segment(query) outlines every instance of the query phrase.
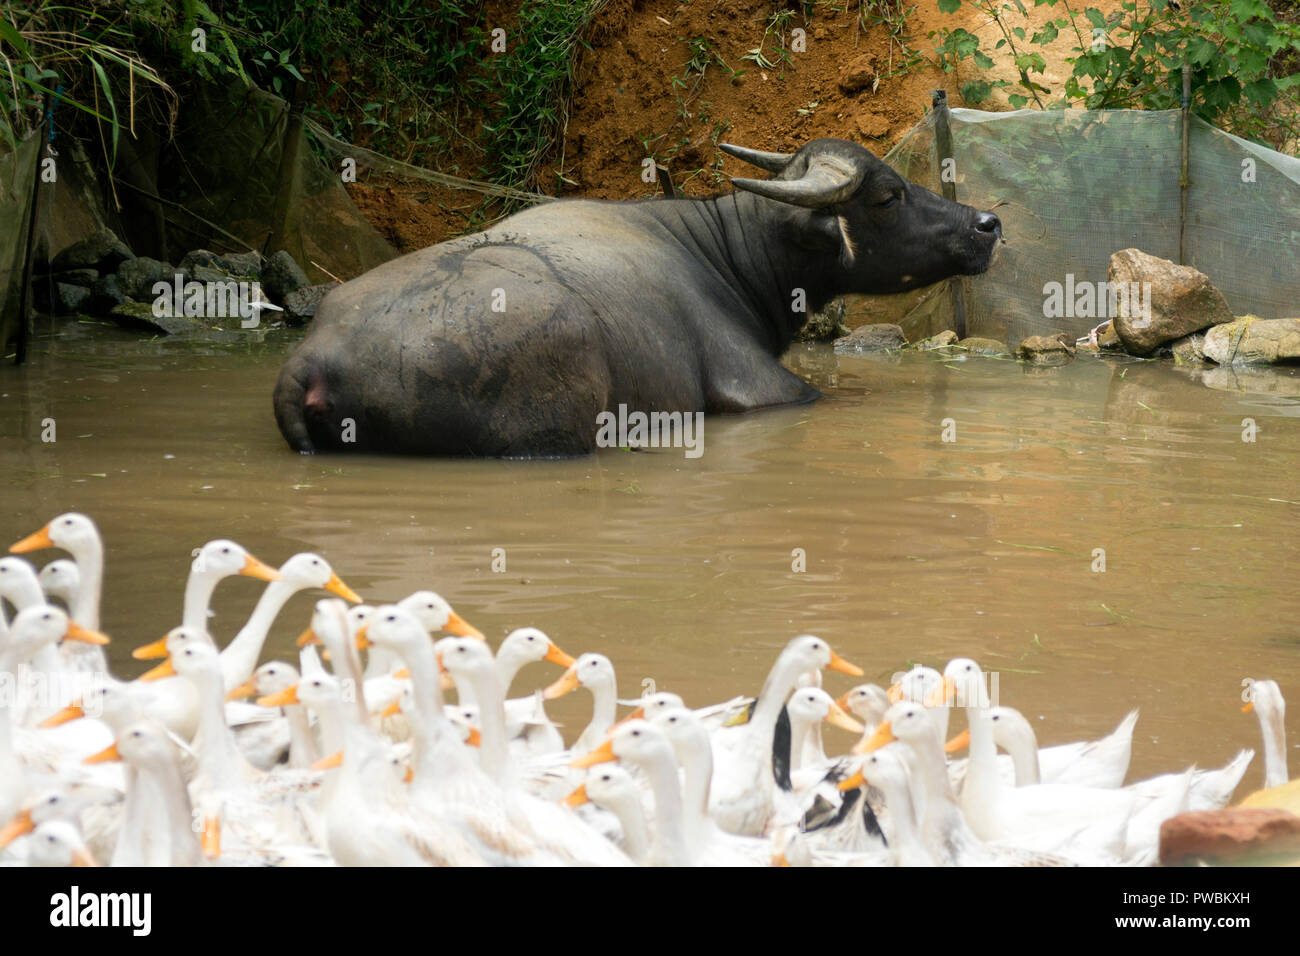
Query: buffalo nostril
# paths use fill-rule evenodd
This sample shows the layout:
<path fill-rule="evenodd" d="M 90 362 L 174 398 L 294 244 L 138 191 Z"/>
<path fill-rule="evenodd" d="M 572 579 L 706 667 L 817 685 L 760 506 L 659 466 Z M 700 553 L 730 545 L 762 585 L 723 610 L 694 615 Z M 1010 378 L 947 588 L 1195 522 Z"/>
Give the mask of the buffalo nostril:
<path fill-rule="evenodd" d="M 1000 234 L 1001 228 L 1001 224 L 999 218 L 994 214 L 990 212 L 979 212 L 975 218 L 975 230 L 984 233 Z"/>

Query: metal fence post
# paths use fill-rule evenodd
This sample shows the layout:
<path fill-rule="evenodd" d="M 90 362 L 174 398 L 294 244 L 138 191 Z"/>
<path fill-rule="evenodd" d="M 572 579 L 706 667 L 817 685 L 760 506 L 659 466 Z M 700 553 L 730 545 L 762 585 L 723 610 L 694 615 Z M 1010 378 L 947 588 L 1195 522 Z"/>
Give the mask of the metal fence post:
<path fill-rule="evenodd" d="M 947 199 L 956 201 L 955 182 L 945 177 L 945 160 L 953 160 L 952 143 L 948 105 L 945 90 L 933 90 L 932 95 L 932 105 L 935 116 L 935 149 L 942 195 Z M 954 329 L 959 339 L 967 338 L 967 320 L 963 280 L 960 276 L 948 279 L 952 303 Z"/>

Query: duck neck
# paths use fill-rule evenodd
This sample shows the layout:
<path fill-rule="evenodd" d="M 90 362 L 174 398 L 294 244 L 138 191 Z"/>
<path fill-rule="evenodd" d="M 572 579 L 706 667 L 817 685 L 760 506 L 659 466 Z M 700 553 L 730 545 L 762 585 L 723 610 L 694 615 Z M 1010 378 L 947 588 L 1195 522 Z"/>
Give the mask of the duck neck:
<path fill-rule="evenodd" d="M 655 822 L 657 833 L 657 854 L 660 863 L 673 866 L 690 865 L 692 861 L 683 818 L 682 796 L 680 791 L 676 764 L 670 751 L 666 751 L 640 766 L 650 778 L 655 804 Z"/>
<path fill-rule="evenodd" d="M 307 768 L 318 758 L 318 752 L 311 734 L 309 719 L 305 707 L 298 705 L 290 705 L 283 708 L 290 734 L 289 763 L 290 767 L 302 769 Z"/>
<path fill-rule="evenodd" d="M 626 798 L 622 798 L 607 805 L 619 820 L 623 835 L 623 851 L 635 862 L 644 863 L 649 859 L 651 848 L 648 830 L 638 794 Z"/>
<path fill-rule="evenodd" d="M 1027 724 L 1019 728 L 1007 728 L 1014 731 L 998 742 L 1011 754 L 1015 770 L 1015 786 L 1020 787 L 1040 784 L 1041 775 L 1037 743 L 1032 727 Z"/>
<path fill-rule="evenodd" d="M 80 625 L 90 630 L 98 631 L 100 627 L 100 608 L 104 559 L 102 542 L 97 538 L 90 546 L 79 550 L 74 556 L 77 565 L 80 581 L 73 606 L 74 610 L 73 618 Z"/>
<path fill-rule="evenodd" d="M 494 669 L 475 674 L 468 680 L 477 699 L 480 736 L 481 766 L 486 773 L 499 781 L 503 778 L 507 767 L 508 747 L 506 734 L 503 698 Z"/>
<path fill-rule="evenodd" d="M 504 697 L 508 698 L 514 679 L 527 661 L 518 656 L 507 651 L 506 653 L 499 652 L 495 660 L 495 667 L 498 684 Z"/>
<path fill-rule="evenodd" d="M 997 749 L 990 717 L 982 708 L 967 707 L 970 741 L 970 750 L 966 780 L 963 786 L 963 802 L 969 797 L 996 800 L 996 792 L 1000 779 L 997 772 Z"/>
<path fill-rule="evenodd" d="M 1267 715 L 1257 704 L 1256 709 L 1259 715 L 1264 746 L 1265 772 L 1265 787 L 1270 788 L 1281 786 L 1287 783 L 1289 779 L 1287 755 L 1285 741 L 1284 704 L 1280 707 L 1268 707 Z"/>
<path fill-rule="evenodd" d="M 924 846 L 915 811 L 913 796 L 902 782 L 890 778 L 882 781 L 881 789 L 889 812 L 889 821 L 892 829 L 890 847 L 891 855 L 896 864 L 905 866 L 934 864 Z"/>
<path fill-rule="evenodd" d="M 220 788 L 237 782 L 245 782 L 255 771 L 239 750 L 225 717 L 224 688 L 219 672 L 196 675 L 193 683 L 199 696 L 199 722 L 195 743 L 201 775 L 206 777 L 209 788 Z"/>
<path fill-rule="evenodd" d="M 691 845 L 699 845 L 712 822 L 708 812 L 713 766 L 711 746 L 705 734 L 692 736 L 674 748 L 679 762 L 684 772 L 683 794 L 684 816 L 686 832 Z"/>
<path fill-rule="evenodd" d="M 186 583 L 183 602 L 182 622 L 183 626 L 200 629 L 206 633 L 208 629 L 208 611 L 218 580 L 216 576 L 208 572 L 197 571 L 192 569 Z"/>
<path fill-rule="evenodd" d="M 203 861 L 202 849 L 194 829 L 194 811 L 179 761 L 171 760 L 156 775 L 158 788 L 166 811 L 172 866 L 196 866 Z"/>
<path fill-rule="evenodd" d="M 266 639 L 275 620 L 287 601 L 301 588 L 285 580 L 271 581 L 265 588 L 248 620 L 236 636 L 220 653 L 223 676 L 227 690 L 246 682 L 255 669 Z"/>
<path fill-rule="evenodd" d="M 574 746 L 573 750 L 584 752 L 598 746 L 615 721 L 617 714 L 617 693 L 613 682 L 602 680 L 587 686 L 593 697 L 593 715 Z"/>
<path fill-rule="evenodd" d="M 770 672 L 757 700 L 749 724 L 756 734 L 762 733 L 767 740 L 774 734 L 779 715 L 804 670 L 799 663 L 787 654 L 782 654 Z"/>

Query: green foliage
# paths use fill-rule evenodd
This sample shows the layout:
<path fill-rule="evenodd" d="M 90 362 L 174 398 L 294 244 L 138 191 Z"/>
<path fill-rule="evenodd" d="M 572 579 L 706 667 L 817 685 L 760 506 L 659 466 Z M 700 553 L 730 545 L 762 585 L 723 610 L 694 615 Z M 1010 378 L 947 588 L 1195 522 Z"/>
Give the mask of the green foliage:
<path fill-rule="evenodd" d="M 162 93 L 165 101 L 174 105 L 174 94 L 134 41 L 133 15 L 125 9 L 98 6 L 82 8 L 47 2 L 7 4 L 0 16 L 0 144 L 10 147 L 41 124 L 46 96 L 55 96 L 60 108 L 70 107 L 99 121 L 108 134 L 103 147 L 110 162 L 115 160 L 122 120 L 129 124 L 134 116 L 134 102 L 119 111 L 122 88 L 154 89 Z"/>
<path fill-rule="evenodd" d="M 1283 17 L 1262 0 L 1186 0 L 1175 10 L 1167 0 L 1128 0 L 1109 16 L 1092 6 L 1075 11 L 1066 0 L 1034 0 L 1034 7 L 1061 7 L 1062 12 L 1032 34 L 1013 22 L 1027 13 L 1021 0 L 965 0 L 995 23 L 1000 37 L 994 47 L 1009 55 L 1020 77 L 1008 99 L 1015 108 L 1033 102 L 1040 108 L 1061 108 L 1074 102 L 1091 109 L 1172 109 L 1181 103 L 1181 66 L 1191 65 L 1191 104 L 1198 116 L 1241 135 L 1280 148 L 1295 147 L 1300 130 L 1293 89 L 1300 81 L 1300 29 L 1294 11 Z M 967 58 L 983 69 L 993 64 L 977 37 L 962 28 L 944 29 L 932 34 L 942 68 L 951 71 Z M 1072 73 L 1057 92 L 1042 83 L 1046 62 L 1034 48 L 1055 42 L 1063 32 L 1072 39 Z M 977 103 L 997 88 L 1011 88 L 1007 80 L 965 83 L 961 91 L 968 102 Z M 961 7 L 960 0 L 939 0 L 940 9 L 951 14 Z"/>
<path fill-rule="evenodd" d="M 111 160 L 122 128 L 138 108 L 143 87 L 152 87 L 170 97 L 166 117 L 175 113 L 175 93 L 193 79 L 223 82 L 235 79 L 289 97 L 295 84 L 305 83 L 308 115 L 339 137 L 409 161 L 461 171 L 452 157 L 482 164 L 468 173 L 516 187 L 534 187 L 541 163 L 562 132 L 567 113 L 573 58 L 584 30 L 607 0 L 528 0 L 511 23 L 489 24 L 485 0 L 114 0 L 74 0 L 73 6 L 53 0 L 14 0 L 0 18 L 0 140 L 11 142 L 37 122 L 43 95 L 61 82 L 64 102 L 99 119 Z M 493 28 L 505 28 L 504 50 L 493 50 Z"/>

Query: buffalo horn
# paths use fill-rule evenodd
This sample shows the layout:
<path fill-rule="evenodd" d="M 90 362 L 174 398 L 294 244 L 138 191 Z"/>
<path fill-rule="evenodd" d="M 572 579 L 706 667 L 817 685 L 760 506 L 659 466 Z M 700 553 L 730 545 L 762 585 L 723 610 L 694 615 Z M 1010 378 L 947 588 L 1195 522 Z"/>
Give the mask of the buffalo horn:
<path fill-rule="evenodd" d="M 732 179 L 733 186 L 775 200 L 808 208 L 820 208 L 844 201 L 856 191 L 863 177 L 863 171 L 835 157 L 819 157 L 811 162 L 808 169 L 801 178 L 794 180 L 755 180 L 739 178 Z"/>
<path fill-rule="evenodd" d="M 775 174 L 783 171 L 793 157 L 793 154 L 766 152 L 726 143 L 720 143 L 719 148 L 738 159 L 764 170 Z"/>

